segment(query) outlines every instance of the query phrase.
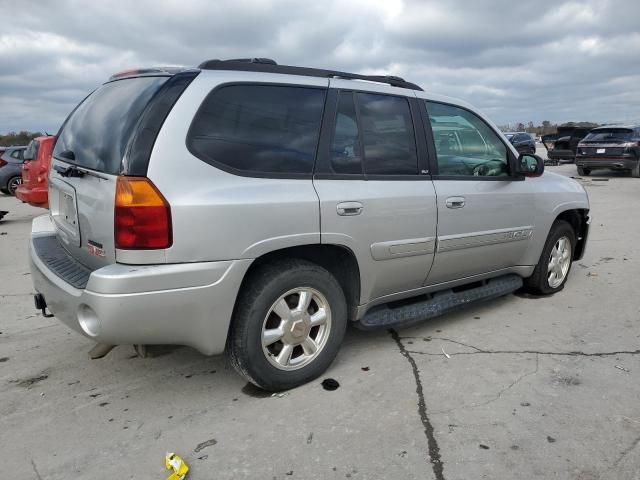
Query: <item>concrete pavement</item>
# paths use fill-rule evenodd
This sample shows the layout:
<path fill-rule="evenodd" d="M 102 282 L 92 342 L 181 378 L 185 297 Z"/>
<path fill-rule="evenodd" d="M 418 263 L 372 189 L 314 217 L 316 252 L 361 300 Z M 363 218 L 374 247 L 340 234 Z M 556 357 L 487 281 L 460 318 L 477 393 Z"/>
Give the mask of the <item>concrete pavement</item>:
<path fill-rule="evenodd" d="M 582 181 L 591 197 L 593 222 L 585 259 L 573 265 L 570 280 L 562 293 L 542 298 L 513 295 L 397 333 L 349 331 L 337 361 L 320 380 L 272 398 L 247 385 L 219 358 L 210 358 L 183 347 L 151 347 L 149 358 L 136 358 L 132 347 L 118 347 L 102 360 L 87 360 L 91 342 L 33 311 L 26 248 L 31 218 L 45 211 L 22 205 L 11 197 L 0 196 L 0 209 L 12 212 L 0 224 L 0 444 L 6 478 L 61 479 L 165 478 L 164 453 L 178 452 L 192 468 L 187 479 L 472 479 L 640 479 L 640 298 L 637 287 L 640 269 L 640 181 L 616 173 L 596 172 Z M 322 389 L 321 379 L 331 377 L 341 384 L 335 392 Z M 575 175 L 575 165 L 546 168 L 567 175 Z"/>

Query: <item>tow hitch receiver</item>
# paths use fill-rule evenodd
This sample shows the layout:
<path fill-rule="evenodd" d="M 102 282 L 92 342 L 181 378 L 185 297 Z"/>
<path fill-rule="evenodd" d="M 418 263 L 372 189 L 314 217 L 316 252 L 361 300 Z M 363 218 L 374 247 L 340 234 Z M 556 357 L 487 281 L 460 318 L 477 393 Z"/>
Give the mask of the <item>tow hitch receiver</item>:
<path fill-rule="evenodd" d="M 41 311 L 42 315 L 46 318 L 49 318 L 54 316 L 53 314 L 49 313 L 46 312 L 47 306 L 44 296 L 40 293 L 38 293 L 34 295 L 34 301 L 35 307 L 36 309 Z"/>

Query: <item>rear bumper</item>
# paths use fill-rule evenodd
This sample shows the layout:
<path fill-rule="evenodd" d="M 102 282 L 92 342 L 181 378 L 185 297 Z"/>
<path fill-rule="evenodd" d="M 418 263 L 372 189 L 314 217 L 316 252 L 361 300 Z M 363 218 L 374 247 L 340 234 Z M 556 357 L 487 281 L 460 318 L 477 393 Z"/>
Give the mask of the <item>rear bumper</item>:
<path fill-rule="evenodd" d="M 91 272 L 85 289 L 76 288 L 55 273 L 35 251 L 33 239 L 39 236 L 55 235 L 48 215 L 34 219 L 30 247 L 30 264 L 35 290 L 43 295 L 50 311 L 67 326 L 96 342 L 110 345 L 129 344 L 167 344 L 188 345 L 208 355 L 221 353 L 224 349 L 237 293 L 251 260 L 244 260 L 167 265 L 134 265 L 114 264 Z"/>
<path fill-rule="evenodd" d="M 558 150 L 554 149 L 547 152 L 547 157 L 552 160 L 560 160 L 573 161 L 575 157 L 575 153 L 571 150 L 566 150 L 560 149 Z"/>
<path fill-rule="evenodd" d="M 43 206 L 46 208 L 48 205 L 48 188 L 38 187 L 34 188 L 30 188 L 28 185 L 23 183 L 17 188 L 16 193 L 16 197 L 20 200 L 35 206 Z"/>
<path fill-rule="evenodd" d="M 619 170 L 629 170 L 635 168 L 638 162 L 634 157 L 600 157 L 578 156 L 576 159 L 576 165 L 580 167 L 594 169 L 599 168 L 603 168 Z"/>

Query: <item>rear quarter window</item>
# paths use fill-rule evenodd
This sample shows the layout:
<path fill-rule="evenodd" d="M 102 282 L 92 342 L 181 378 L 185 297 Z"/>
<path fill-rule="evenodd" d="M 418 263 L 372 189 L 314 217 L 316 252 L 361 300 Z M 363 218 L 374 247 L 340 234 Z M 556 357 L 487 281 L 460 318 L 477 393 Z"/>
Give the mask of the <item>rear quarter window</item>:
<path fill-rule="evenodd" d="M 193 121 L 188 134 L 187 145 L 192 153 L 205 162 L 233 173 L 268 175 L 311 174 L 313 169 L 326 93 L 326 89 L 318 88 L 277 85 L 228 85 L 213 90 L 203 102 Z"/>

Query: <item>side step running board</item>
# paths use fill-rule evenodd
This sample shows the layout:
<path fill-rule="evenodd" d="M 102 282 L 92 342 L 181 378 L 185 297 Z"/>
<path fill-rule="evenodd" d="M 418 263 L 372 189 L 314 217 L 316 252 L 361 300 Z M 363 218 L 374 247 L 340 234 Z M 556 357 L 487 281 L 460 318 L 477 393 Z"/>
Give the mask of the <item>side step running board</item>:
<path fill-rule="evenodd" d="M 470 304 L 497 298 L 508 294 L 522 287 L 523 281 L 519 275 L 510 274 L 492 279 L 479 286 L 456 292 L 449 290 L 435 293 L 431 298 L 393 308 L 386 306 L 372 310 L 356 323 L 357 327 L 364 330 L 370 330 L 390 328 L 402 328 L 414 325 L 428 319 L 458 310 Z"/>

